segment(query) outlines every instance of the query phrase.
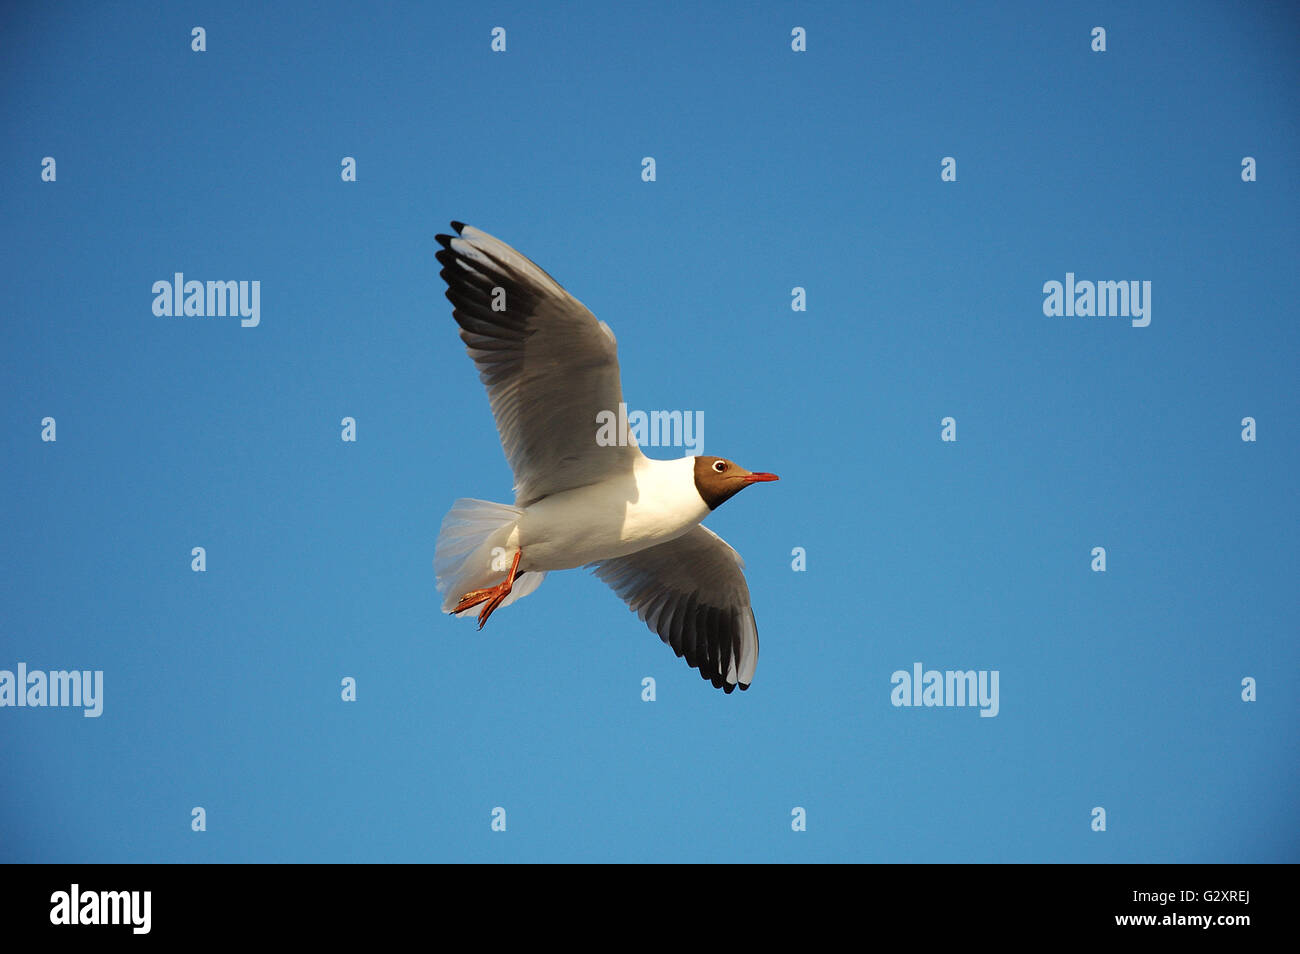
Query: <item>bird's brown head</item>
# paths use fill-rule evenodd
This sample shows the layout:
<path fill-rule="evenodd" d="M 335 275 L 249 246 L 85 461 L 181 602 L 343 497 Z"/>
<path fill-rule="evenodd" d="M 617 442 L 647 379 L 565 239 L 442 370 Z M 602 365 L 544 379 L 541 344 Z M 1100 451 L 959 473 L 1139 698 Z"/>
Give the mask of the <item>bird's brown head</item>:
<path fill-rule="evenodd" d="M 751 472 L 725 458 L 710 456 L 695 456 L 694 480 L 697 491 L 711 511 L 751 483 L 774 481 L 779 479 L 775 474 L 763 472 Z"/>

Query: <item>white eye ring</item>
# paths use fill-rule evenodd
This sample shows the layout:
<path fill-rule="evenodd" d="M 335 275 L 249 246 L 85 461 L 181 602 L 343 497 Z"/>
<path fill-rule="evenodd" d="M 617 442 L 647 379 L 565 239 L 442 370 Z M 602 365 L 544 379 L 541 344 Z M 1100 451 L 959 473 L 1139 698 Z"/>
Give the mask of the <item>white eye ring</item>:
<path fill-rule="evenodd" d="M 720 473 L 724 472 L 727 467 L 726 461 L 719 460 L 714 462 L 713 468 L 715 472 Z"/>

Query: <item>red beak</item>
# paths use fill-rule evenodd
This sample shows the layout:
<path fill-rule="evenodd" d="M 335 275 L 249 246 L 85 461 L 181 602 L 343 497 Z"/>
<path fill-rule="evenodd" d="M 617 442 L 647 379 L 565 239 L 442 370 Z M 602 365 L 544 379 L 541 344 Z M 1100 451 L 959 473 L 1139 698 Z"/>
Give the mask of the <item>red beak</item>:
<path fill-rule="evenodd" d="M 746 483 L 778 481 L 779 477 L 775 474 L 762 472 L 756 472 L 743 477 L 742 480 Z"/>

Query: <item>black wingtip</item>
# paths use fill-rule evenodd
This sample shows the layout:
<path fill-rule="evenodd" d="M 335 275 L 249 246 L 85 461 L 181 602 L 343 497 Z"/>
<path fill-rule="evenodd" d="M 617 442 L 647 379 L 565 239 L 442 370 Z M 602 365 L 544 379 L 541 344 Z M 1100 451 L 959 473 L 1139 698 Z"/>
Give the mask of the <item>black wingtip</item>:
<path fill-rule="evenodd" d="M 750 684 L 740 683 L 739 688 L 743 691 L 750 689 Z"/>
<path fill-rule="evenodd" d="M 735 690 L 736 686 L 735 684 L 726 684 L 723 691 L 727 694 L 731 694 Z"/>
<path fill-rule="evenodd" d="M 450 244 L 453 239 L 459 236 L 465 227 L 464 223 L 456 221 L 450 223 L 456 234 L 455 236 L 441 233 L 435 234 L 435 240 L 446 249 L 450 249 Z"/>

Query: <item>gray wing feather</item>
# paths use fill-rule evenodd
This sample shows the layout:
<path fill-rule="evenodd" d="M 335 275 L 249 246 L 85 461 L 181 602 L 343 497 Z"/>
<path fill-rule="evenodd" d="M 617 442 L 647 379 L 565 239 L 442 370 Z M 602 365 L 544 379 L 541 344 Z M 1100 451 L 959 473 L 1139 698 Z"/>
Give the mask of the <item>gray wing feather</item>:
<path fill-rule="evenodd" d="M 759 647 L 757 629 L 740 555 L 709 529 L 700 525 L 672 540 L 622 557 L 594 564 L 594 570 L 664 642 L 716 687 L 728 692 L 749 687 L 756 665 Z"/>
<path fill-rule="evenodd" d="M 601 446 L 596 443 L 598 411 L 617 412 L 622 396 L 616 341 L 610 329 L 538 266 L 506 244 L 477 229 L 453 222 L 458 235 L 436 235 L 442 247 L 437 254 L 460 334 L 486 388 L 505 454 L 515 476 L 516 506 L 523 507 L 553 493 L 592 484 L 631 468 L 640 452 L 633 441 L 627 446 Z M 504 294 L 504 310 L 493 309 Z"/>

